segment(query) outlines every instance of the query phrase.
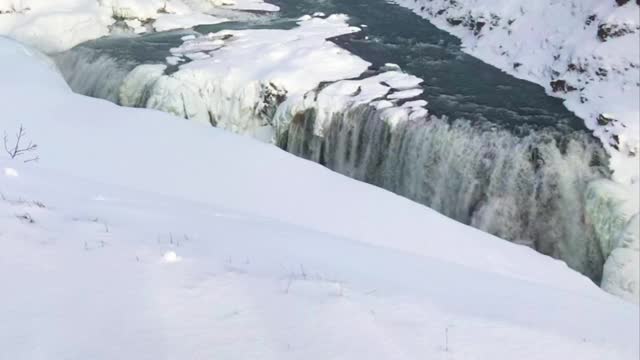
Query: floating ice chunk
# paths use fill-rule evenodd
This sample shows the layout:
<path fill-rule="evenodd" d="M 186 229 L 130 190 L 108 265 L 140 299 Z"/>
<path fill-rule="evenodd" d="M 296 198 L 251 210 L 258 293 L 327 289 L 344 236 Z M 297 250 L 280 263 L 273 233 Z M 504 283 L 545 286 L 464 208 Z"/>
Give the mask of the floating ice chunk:
<path fill-rule="evenodd" d="M 381 68 L 382 71 L 400 71 L 400 69 L 401 69 L 399 65 L 392 63 L 385 63 Z M 366 25 L 363 25 L 363 27 L 366 27 Z"/>
<path fill-rule="evenodd" d="M 8 177 L 18 177 L 19 175 L 17 171 L 13 168 L 5 168 L 4 171 L 4 175 Z"/>
<path fill-rule="evenodd" d="M 422 108 L 426 106 L 427 106 L 428 102 L 424 100 L 416 100 L 414 101 L 410 101 L 403 104 L 402 107 L 409 108 L 413 108 L 411 109 L 418 108 Z"/>
<path fill-rule="evenodd" d="M 309 15 L 305 15 L 301 17 L 297 20 L 302 21 L 307 21 L 312 19 L 313 17 Z"/>
<path fill-rule="evenodd" d="M 223 46 L 226 42 L 221 38 L 215 37 L 211 34 L 207 35 L 207 36 L 186 41 L 180 46 L 176 48 L 173 48 L 169 51 L 173 54 L 176 55 L 200 52 L 207 52 L 217 50 Z"/>
<path fill-rule="evenodd" d="M 420 95 L 423 93 L 423 89 L 408 89 L 410 90 L 405 90 L 393 93 L 387 96 L 388 99 L 403 99 L 412 98 Z"/>
<path fill-rule="evenodd" d="M 156 31 L 165 31 L 175 29 L 184 29 L 203 24 L 217 24 L 229 21 L 229 19 L 205 14 L 197 14 L 184 15 L 170 14 L 162 15 L 154 22 L 153 26 Z"/>
<path fill-rule="evenodd" d="M 326 17 L 326 14 L 323 12 L 315 12 L 313 15 L 313 17 Z"/>

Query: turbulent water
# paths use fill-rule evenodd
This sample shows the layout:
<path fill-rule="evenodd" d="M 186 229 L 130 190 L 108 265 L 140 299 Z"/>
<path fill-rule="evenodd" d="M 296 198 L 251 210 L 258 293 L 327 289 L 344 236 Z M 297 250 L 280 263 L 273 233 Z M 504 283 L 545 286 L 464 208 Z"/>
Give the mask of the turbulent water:
<path fill-rule="evenodd" d="M 278 145 L 294 154 L 320 163 L 340 173 L 384 188 L 431 207 L 454 219 L 561 259 L 598 283 L 606 255 L 588 219 L 585 207 L 585 193 L 591 181 L 608 177 L 607 157 L 600 145 L 582 126 L 582 122 L 564 109 L 560 101 L 546 96 L 542 88 L 513 78 L 462 53 L 456 40 L 407 11 L 378 0 L 328 1 L 320 2 L 279 0 L 283 19 L 243 26 L 287 28 L 296 23 L 286 19 L 315 11 L 355 13 L 361 17 L 352 21 L 359 23 L 365 20 L 369 26 L 362 35 L 335 39 L 339 44 L 376 65 L 394 61 L 425 80 L 423 99 L 429 101 L 429 111 L 439 116 L 427 116 L 390 126 L 382 111 L 368 105 L 351 106 L 334 113 L 321 138 L 314 131 L 318 113 L 328 111 L 318 107 L 290 114 L 279 134 Z M 62 73 L 76 92 L 131 106 L 153 107 L 189 118 L 203 99 L 182 99 L 176 104 L 149 103 L 159 77 L 177 70 L 169 66 L 157 66 L 138 71 L 135 86 L 131 86 L 132 71 L 142 64 L 163 64 L 169 49 L 180 44 L 180 37 L 192 32 L 179 31 L 128 38 L 107 38 L 84 44 L 55 58 Z M 237 117 L 222 98 L 207 103 L 217 113 Z M 226 27 L 222 23 L 199 31 L 212 31 Z M 259 116 L 273 116 L 275 108 Z M 210 123 L 217 124 L 209 108 Z"/>
<path fill-rule="evenodd" d="M 429 117 L 415 121 L 406 121 L 392 127 L 382 120 L 381 110 L 364 105 L 335 114 L 323 137 L 317 137 L 313 132 L 316 109 L 311 109 L 296 115 L 280 144 L 292 153 L 310 159 L 348 176 L 377 185 L 424 204 L 452 218 L 509 240 L 530 246 L 543 253 L 564 259 L 569 265 L 596 280 L 600 278 L 604 256 L 592 229 L 585 222 L 585 190 L 590 180 L 601 178 L 606 156 L 598 144 L 587 134 L 579 132 L 565 134 L 550 128 L 534 131 L 522 130 L 521 134 L 497 128 L 489 123 L 479 126 L 466 120 L 449 121 L 441 118 Z"/>

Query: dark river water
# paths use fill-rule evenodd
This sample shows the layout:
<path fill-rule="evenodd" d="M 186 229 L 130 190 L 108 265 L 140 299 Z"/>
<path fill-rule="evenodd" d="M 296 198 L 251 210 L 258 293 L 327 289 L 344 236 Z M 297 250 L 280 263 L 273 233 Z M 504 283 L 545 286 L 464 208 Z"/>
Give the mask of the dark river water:
<path fill-rule="evenodd" d="M 281 16 L 293 18 L 314 12 L 343 13 L 350 15 L 350 23 L 355 26 L 367 25 L 359 35 L 336 41 L 343 47 L 378 66 L 388 62 L 399 64 L 402 69 L 425 80 L 425 98 L 429 103 L 429 110 L 433 113 L 456 118 L 464 117 L 471 120 L 480 119 L 506 123 L 563 126 L 584 129 L 583 121 L 565 109 L 561 100 L 547 96 L 543 88 L 535 84 L 517 79 L 462 52 L 460 48 L 460 40 L 438 29 L 429 22 L 406 9 L 382 0 L 273 0 L 282 8 Z"/>

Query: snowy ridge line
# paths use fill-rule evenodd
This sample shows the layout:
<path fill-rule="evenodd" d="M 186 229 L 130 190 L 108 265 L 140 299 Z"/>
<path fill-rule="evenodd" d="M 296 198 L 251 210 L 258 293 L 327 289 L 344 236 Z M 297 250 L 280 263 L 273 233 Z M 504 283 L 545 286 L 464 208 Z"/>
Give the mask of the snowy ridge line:
<path fill-rule="evenodd" d="M 67 50 L 83 42 L 111 34 L 126 33 L 139 33 L 187 28 L 202 24 L 214 24 L 240 18 L 252 17 L 254 11 L 267 12 L 279 11 L 278 7 L 259 0 L 75 0 L 0 0 L 0 33 L 34 46 L 47 53 L 54 53 Z"/>
<path fill-rule="evenodd" d="M 640 186 L 639 169 L 640 99 L 640 10 L 634 1 L 621 2 L 612 0 L 523 1 L 499 0 L 490 1 L 472 0 L 392 0 L 396 4 L 409 8 L 438 27 L 460 38 L 466 52 L 517 77 L 540 84 L 551 95 L 563 98 L 568 109 L 577 114 L 602 142 L 612 157 L 611 165 L 615 179 L 622 183 Z"/>

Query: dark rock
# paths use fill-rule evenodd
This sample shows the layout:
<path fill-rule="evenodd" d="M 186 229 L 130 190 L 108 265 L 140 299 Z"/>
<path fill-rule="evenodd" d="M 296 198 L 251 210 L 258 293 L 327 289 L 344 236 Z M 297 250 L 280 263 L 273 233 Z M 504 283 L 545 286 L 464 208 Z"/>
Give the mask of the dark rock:
<path fill-rule="evenodd" d="M 610 142 L 610 145 L 614 148 L 619 151 L 619 146 L 620 142 L 619 137 L 618 135 L 612 135 L 611 138 L 612 142 Z"/>
<path fill-rule="evenodd" d="M 602 126 L 606 126 L 613 122 L 617 121 L 617 120 L 608 116 L 604 114 L 600 114 L 597 118 L 597 121 L 598 125 Z"/>
<path fill-rule="evenodd" d="M 587 71 L 586 70 L 581 64 L 578 64 L 570 63 L 567 68 L 568 71 L 575 71 L 579 73 L 583 73 Z"/>
<path fill-rule="evenodd" d="M 558 79 L 560 80 L 555 80 L 550 82 L 550 86 L 551 86 L 553 92 L 563 92 L 565 93 L 577 90 L 577 89 L 569 84 L 564 80 Z"/>
<path fill-rule="evenodd" d="M 463 23 L 463 20 L 459 18 L 447 18 L 447 22 L 453 26 L 457 26 Z"/>
<path fill-rule="evenodd" d="M 473 27 L 473 31 L 474 35 L 478 36 L 486 24 L 485 22 L 481 21 L 477 21 Z"/>
<path fill-rule="evenodd" d="M 601 77 L 606 77 L 608 75 L 608 71 L 606 69 L 602 68 L 598 68 L 596 72 L 596 76 L 597 75 Z"/>
<path fill-rule="evenodd" d="M 597 36 L 601 41 L 605 42 L 610 39 L 613 38 L 624 36 L 624 35 L 633 33 L 636 31 L 628 25 L 608 24 L 605 23 L 598 26 Z"/>

